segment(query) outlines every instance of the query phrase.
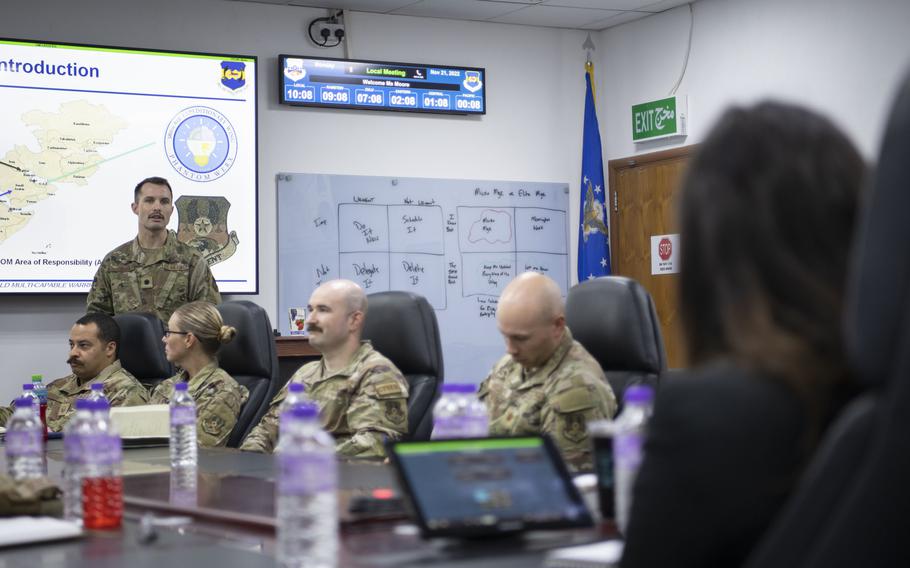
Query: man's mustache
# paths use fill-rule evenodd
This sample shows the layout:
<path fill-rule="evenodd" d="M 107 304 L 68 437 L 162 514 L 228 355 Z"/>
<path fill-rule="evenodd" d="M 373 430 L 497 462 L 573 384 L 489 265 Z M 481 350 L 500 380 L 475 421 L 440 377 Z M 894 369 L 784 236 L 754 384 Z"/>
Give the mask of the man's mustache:
<path fill-rule="evenodd" d="M 307 324 L 306 326 L 306 330 L 309 331 L 319 331 L 319 332 L 323 331 L 322 329 L 315 324 Z"/>

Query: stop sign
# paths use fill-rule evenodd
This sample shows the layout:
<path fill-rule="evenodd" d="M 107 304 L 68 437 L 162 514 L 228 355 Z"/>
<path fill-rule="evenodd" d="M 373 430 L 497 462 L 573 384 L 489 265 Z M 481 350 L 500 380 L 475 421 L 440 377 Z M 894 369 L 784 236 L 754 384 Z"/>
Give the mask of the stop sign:
<path fill-rule="evenodd" d="M 665 237 L 660 240 L 658 247 L 658 253 L 662 261 L 668 261 L 672 254 L 672 241 L 668 238 Z"/>

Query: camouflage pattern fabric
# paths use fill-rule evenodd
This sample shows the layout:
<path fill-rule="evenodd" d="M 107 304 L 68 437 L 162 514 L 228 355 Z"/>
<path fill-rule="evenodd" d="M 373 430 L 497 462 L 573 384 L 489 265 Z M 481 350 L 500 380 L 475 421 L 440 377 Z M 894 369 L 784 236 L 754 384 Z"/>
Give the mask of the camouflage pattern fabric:
<path fill-rule="evenodd" d="M 137 406 L 148 404 L 149 397 L 147 389 L 132 375 L 121 366 L 119 359 L 107 367 L 94 379 L 82 381 L 74 374 L 56 380 L 47 385 L 48 399 L 46 417 L 49 431 L 60 432 L 75 412 L 75 400 L 82 398 L 87 398 L 91 392 L 91 383 L 103 383 L 104 393 L 112 406 Z M 12 407 L 0 410 L 0 424 L 4 424 L 13 411 Z"/>
<path fill-rule="evenodd" d="M 191 247 L 178 241 L 175 233 L 169 231 L 165 245 L 158 249 L 141 249 L 137 238 L 118 247 L 106 255 L 95 275 L 92 287 L 87 297 L 86 312 L 91 313 L 99 312 L 111 315 L 135 311 L 153 313 L 166 323 L 176 308 L 193 301 L 202 300 L 217 304 L 222 301 L 216 283 L 202 254 Z"/>
<path fill-rule="evenodd" d="M 617 407 L 615 397 L 598 363 L 571 334 L 567 327 L 565 335 L 551 357 L 537 369 L 527 372 L 508 355 L 503 356 L 480 386 L 478 396 L 485 404 L 490 418 L 489 435 L 508 436 L 548 433 L 552 438 L 572 471 L 591 471 L 592 465 L 587 429 L 588 421 L 613 417 Z"/>
<path fill-rule="evenodd" d="M 308 363 L 295 372 L 288 383 L 303 383 L 305 390 L 305 397 L 319 405 L 322 426 L 335 437 L 337 454 L 352 457 L 384 457 L 383 437 L 397 439 L 406 434 L 408 425 L 407 412 L 408 389 L 406 380 L 394 364 L 375 350 L 365 340 L 354 354 L 350 363 L 345 369 L 328 374 L 323 360 Z M 243 443 L 240 449 L 250 451 L 273 452 L 278 440 L 279 407 L 287 395 L 287 384 L 272 401 L 267 412 Z"/>
<path fill-rule="evenodd" d="M 35 479 L 15 480 L 5 475 L 0 475 L 0 516 L 16 516 L 29 515 L 52 516 L 62 516 L 63 510 L 61 489 L 46 478 Z"/>
<path fill-rule="evenodd" d="M 217 362 L 213 362 L 204 367 L 194 378 L 188 381 L 188 373 L 184 370 L 173 377 L 161 382 L 151 394 L 151 404 L 168 404 L 174 392 L 174 383 L 179 382 L 189 382 L 188 391 L 196 404 L 197 420 L 197 444 L 203 447 L 222 447 L 226 445 L 229 436 L 236 423 L 243 405 L 250 396 L 247 388 L 239 384 L 226 372 L 217 366 Z"/>

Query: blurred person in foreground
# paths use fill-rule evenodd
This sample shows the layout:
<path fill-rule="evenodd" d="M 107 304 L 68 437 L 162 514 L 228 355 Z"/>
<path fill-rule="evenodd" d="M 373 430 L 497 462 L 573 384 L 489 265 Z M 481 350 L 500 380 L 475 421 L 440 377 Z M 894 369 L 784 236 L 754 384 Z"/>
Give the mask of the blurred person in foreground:
<path fill-rule="evenodd" d="M 664 380 L 660 386 L 635 489 L 622 567 L 738 566 L 743 563 L 789 495 L 830 419 L 849 397 L 850 389 L 842 336 L 842 309 L 850 248 L 865 165 L 853 145 L 829 120 L 803 108 L 770 102 L 747 108 L 732 108 L 723 115 L 689 165 L 680 195 L 681 247 L 680 299 L 690 370 Z"/>

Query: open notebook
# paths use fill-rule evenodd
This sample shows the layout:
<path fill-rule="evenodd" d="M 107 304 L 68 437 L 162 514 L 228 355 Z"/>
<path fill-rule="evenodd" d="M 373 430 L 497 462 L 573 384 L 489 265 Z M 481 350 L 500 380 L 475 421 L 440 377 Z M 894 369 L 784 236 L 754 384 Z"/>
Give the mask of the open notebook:
<path fill-rule="evenodd" d="M 145 445 L 149 443 L 167 443 L 169 436 L 169 408 L 167 404 L 124 407 L 113 407 L 110 411 L 111 420 L 115 428 L 119 433 L 125 445 Z"/>

